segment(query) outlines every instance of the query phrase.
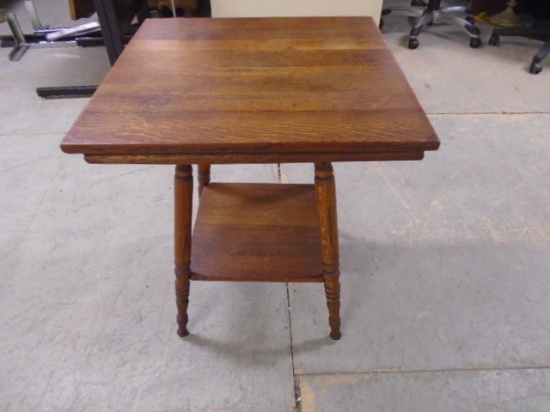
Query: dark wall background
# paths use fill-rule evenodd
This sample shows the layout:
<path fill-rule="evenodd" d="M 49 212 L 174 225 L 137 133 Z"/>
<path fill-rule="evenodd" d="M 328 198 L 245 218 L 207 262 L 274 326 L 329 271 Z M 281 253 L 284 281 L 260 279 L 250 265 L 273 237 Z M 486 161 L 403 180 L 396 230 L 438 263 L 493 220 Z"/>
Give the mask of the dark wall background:
<path fill-rule="evenodd" d="M 534 17 L 546 20 L 550 20 L 550 0 L 524 0 L 523 10 Z"/>
<path fill-rule="evenodd" d="M 475 15 L 480 14 L 478 13 L 484 12 L 488 15 L 492 15 L 498 13 L 506 8 L 506 0 L 470 0 L 470 8 Z"/>
<path fill-rule="evenodd" d="M 520 11 L 527 13 L 536 18 L 543 19 L 550 19 L 550 0 L 518 0 Z M 506 7 L 507 0 L 470 0 L 470 8 L 474 14 L 478 14 L 484 12 L 488 15 L 496 14 L 504 10 Z"/>

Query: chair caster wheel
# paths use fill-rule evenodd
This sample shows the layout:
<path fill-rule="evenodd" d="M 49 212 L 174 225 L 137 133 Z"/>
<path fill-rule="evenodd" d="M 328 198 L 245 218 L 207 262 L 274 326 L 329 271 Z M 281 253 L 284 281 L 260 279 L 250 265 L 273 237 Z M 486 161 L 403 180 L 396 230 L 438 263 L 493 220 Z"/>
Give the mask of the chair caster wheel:
<path fill-rule="evenodd" d="M 500 41 L 499 36 L 494 34 L 492 34 L 488 41 L 488 44 L 492 46 L 498 46 Z"/>
<path fill-rule="evenodd" d="M 470 47 L 473 48 L 479 48 L 481 46 L 481 42 L 480 38 L 471 38 L 470 41 Z"/>
<path fill-rule="evenodd" d="M 413 50 L 419 47 L 419 43 L 418 39 L 414 38 L 410 39 L 409 38 L 408 47 L 409 49 Z"/>
<path fill-rule="evenodd" d="M 538 74 L 541 72 L 543 68 L 541 63 L 539 63 L 533 62 L 530 66 L 529 68 L 529 72 L 532 74 Z"/>

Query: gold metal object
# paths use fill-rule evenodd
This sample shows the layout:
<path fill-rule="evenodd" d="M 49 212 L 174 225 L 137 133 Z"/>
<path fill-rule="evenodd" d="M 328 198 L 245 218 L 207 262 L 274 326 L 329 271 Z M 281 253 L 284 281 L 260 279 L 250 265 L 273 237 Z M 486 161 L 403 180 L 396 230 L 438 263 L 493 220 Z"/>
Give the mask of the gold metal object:
<path fill-rule="evenodd" d="M 517 0 L 509 0 L 507 3 L 507 8 L 503 11 L 495 15 L 491 16 L 487 18 L 487 22 L 493 25 L 504 28 L 511 28 L 524 27 L 529 26 L 530 22 L 525 20 L 515 12 L 515 8 L 517 5 Z"/>

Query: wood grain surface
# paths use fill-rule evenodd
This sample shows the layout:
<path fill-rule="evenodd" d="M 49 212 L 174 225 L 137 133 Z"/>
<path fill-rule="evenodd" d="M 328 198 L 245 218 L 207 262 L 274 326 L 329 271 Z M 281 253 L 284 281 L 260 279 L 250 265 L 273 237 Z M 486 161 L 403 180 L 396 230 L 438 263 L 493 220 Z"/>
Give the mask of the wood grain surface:
<path fill-rule="evenodd" d="M 254 184 L 225 184 L 211 183 L 202 189 L 200 206 L 193 234 L 193 253 L 191 259 L 191 280 L 260 281 L 305 281 L 324 282 L 314 185 Z"/>
<path fill-rule="evenodd" d="M 372 19 L 368 17 L 333 17 L 329 18 L 167 19 L 146 21 L 128 45 L 60 146 L 66 153 L 83 153 L 96 162 L 103 155 L 124 163 L 132 156 L 177 158 L 178 163 L 192 163 L 200 157 L 209 158 L 205 163 L 215 163 L 218 157 L 225 163 L 239 163 L 258 155 L 281 161 L 331 161 L 330 154 L 354 154 L 356 161 L 367 154 L 384 153 L 386 160 L 407 158 L 421 158 L 422 151 L 438 149 L 439 141 L 424 112 Z M 353 156 L 339 156 L 338 160 L 352 160 Z"/>

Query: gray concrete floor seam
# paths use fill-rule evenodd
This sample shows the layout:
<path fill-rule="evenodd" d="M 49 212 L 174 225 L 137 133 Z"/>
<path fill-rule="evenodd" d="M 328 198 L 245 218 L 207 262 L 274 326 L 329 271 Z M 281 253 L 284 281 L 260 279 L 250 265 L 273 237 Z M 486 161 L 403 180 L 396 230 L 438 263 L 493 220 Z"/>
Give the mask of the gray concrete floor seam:
<path fill-rule="evenodd" d="M 511 116 L 518 115 L 544 115 L 542 116 L 550 115 L 550 112 L 542 111 L 516 111 L 512 112 L 508 111 L 500 111 L 496 112 L 425 112 L 429 116 L 485 116 L 483 115 L 490 116 L 507 115 L 505 116 L 513 115 Z"/>
<path fill-rule="evenodd" d="M 356 371 L 336 372 L 322 372 L 324 373 L 314 372 L 310 373 L 304 372 L 297 372 L 296 377 L 334 376 L 345 375 L 383 375 L 416 374 L 449 373 L 474 372 L 495 372 L 512 371 L 535 370 L 550 370 L 550 364 L 548 365 L 518 366 L 492 367 L 453 368 L 435 369 L 420 369 L 416 370 L 412 369 L 402 370 L 392 370 L 388 369 Z"/>

